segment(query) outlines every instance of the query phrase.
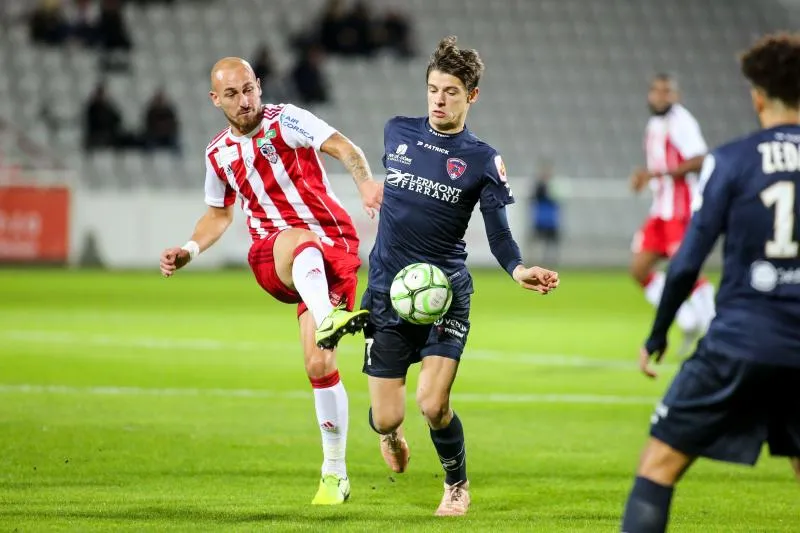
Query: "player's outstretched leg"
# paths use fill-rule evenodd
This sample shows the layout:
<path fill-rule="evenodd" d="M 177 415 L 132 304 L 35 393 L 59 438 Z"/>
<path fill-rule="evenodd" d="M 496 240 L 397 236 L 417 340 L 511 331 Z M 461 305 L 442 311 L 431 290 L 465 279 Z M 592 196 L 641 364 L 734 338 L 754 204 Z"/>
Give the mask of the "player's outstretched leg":
<path fill-rule="evenodd" d="M 691 464 L 693 459 L 655 438 L 651 438 L 644 450 L 635 481 L 626 503 L 621 529 L 622 533 L 664 533 L 667 527 L 674 486 Z"/>
<path fill-rule="evenodd" d="M 449 401 L 450 391 L 457 371 L 458 361 L 450 358 L 435 356 L 427 356 L 423 359 L 417 391 L 417 403 L 430 428 L 430 435 L 445 473 L 444 492 L 441 502 L 435 513 L 438 516 L 461 516 L 466 514 L 470 505 L 469 484 L 467 477 L 465 441 L 463 429 L 460 419 L 450 407 Z"/>
<path fill-rule="evenodd" d="M 311 313 L 307 312 L 299 317 L 300 327 L 305 359 L 306 372 L 313 388 L 316 415 L 322 438 L 323 462 L 321 469 L 321 478 L 317 492 L 311 503 L 317 505 L 334 505 L 344 503 L 350 496 L 350 482 L 347 475 L 346 460 L 346 450 L 349 414 L 348 397 L 337 368 L 334 351 L 323 350 L 316 346 L 314 335 L 316 329 Z"/>
<path fill-rule="evenodd" d="M 401 427 L 405 413 L 405 378 L 381 378 L 369 376 L 368 380 L 370 389 L 371 405 L 368 415 L 370 427 L 380 436 L 380 447 L 383 458 L 389 468 L 396 473 L 402 473 L 407 469 L 410 458 L 410 450 Z"/>
<path fill-rule="evenodd" d="M 328 281 L 324 262 L 322 245 L 318 236 L 311 231 L 298 229 L 288 229 L 277 235 L 273 250 L 278 276 L 285 285 L 296 290 L 312 314 L 316 326 L 315 341 L 320 348 L 334 349 L 344 334 L 354 334 L 363 329 L 367 321 L 368 311 L 364 310 L 347 311 L 344 307 L 334 307 L 330 301 Z"/>

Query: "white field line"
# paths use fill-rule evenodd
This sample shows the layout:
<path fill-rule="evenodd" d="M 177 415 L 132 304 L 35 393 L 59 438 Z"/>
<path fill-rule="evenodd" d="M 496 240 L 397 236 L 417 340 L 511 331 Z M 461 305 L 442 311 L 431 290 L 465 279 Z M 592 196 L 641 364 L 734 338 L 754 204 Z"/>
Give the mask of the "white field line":
<path fill-rule="evenodd" d="M 286 399 L 312 399 L 312 393 L 308 391 L 293 390 L 289 391 L 276 391 L 257 389 L 209 389 L 187 388 L 154 388 L 99 386 L 81 387 L 58 385 L 45 385 L 19 384 L 17 385 L 0 385 L 0 394 L 90 395 L 99 396 L 128 396 L 181 397 L 213 397 L 259 399 L 269 398 Z M 521 404 L 574 404 L 597 405 L 654 405 L 658 398 L 636 396 L 596 395 L 585 394 L 525 394 L 480 393 L 453 393 L 452 400 L 459 403 L 506 404 L 512 403 Z M 362 392 L 349 393 L 351 397 L 367 398 L 367 393 Z"/>
<path fill-rule="evenodd" d="M 186 339 L 150 337 L 123 337 L 115 335 L 91 334 L 81 335 L 64 331 L 12 330 L 0 330 L 0 340 L 45 344 L 78 345 L 156 350 L 183 351 L 181 350 L 240 352 L 271 352 L 277 349 L 292 352 L 301 349 L 298 343 L 266 339 L 262 342 L 252 341 L 225 341 L 214 339 Z M 473 350 L 467 349 L 463 357 L 464 361 L 474 360 L 524 364 L 539 366 L 634 370 L 637 364 L 633 356 L 630 361 L 600 359 L 576 355 L 549 354 L 477 349 Z M 360 353 L 361 349 L 343 345 L 343 351 L 350 353 Z M 675 366 L 670 364 L 665 364 L 660 367 L 667 369 Z"/>

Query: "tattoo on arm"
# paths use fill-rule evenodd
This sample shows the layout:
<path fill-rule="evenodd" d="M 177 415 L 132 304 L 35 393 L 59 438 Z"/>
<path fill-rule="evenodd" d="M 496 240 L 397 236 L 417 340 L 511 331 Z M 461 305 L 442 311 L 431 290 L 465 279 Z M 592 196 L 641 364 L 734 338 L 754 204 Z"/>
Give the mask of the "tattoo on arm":
<path fill-rule="evenodd" d="M 354 150 L 347 154 L 342 162 L 343 164 L 352 175 L 356 185 L 360 185 L 372 178 L 372 175 L 368 163 L 362 150 L 358 147 L 354 147 Z"/>

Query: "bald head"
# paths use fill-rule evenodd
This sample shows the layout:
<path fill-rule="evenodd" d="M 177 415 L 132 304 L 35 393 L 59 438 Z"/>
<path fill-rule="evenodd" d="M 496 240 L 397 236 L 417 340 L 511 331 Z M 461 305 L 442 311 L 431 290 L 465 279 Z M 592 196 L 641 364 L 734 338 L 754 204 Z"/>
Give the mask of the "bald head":
<path fill-rule="evenodd" d="M 210 77 L 211 87 L 209 95 L 214 105 L 222 110 L 237 135 L 251 131 L 260 124 L 262 115 L 261 94 L 260 84 L 250 64 L 243 59 L 236 57 L 227 57 L 220 60 L 213 66 Z"/>
<path fill-rule="evenodd" d="M 219 83 L 224 87 L 225 82 L 230 80 L 228 78 L 251 77 L 255 82 L 255 74 L 250 64 L 244 59 L 237 57 L 225 57 L 216 62 L 211 71 L 211 86 L 212 90 L 217 91 L 221 90 Z"/>

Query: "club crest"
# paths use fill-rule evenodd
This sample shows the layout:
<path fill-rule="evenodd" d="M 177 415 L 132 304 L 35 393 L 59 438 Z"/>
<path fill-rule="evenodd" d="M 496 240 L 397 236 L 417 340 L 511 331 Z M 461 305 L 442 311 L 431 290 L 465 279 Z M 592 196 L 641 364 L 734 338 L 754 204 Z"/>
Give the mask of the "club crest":
<path fill-rule="evenodd" d="M 461 159 L 457 158 L 448 158 L 446 165 L 447 173 L 452 180 L 456 180 L 463 175 L 467 168 L 466 162 Z"/>
<path fill-rule="evenodd" d="M 267 159 L 273 164 L 277 163 L 278 159 L 278 155 L 275 147 L 271 144 L 263 144 L 259 149 L 263 157 Z"/>

